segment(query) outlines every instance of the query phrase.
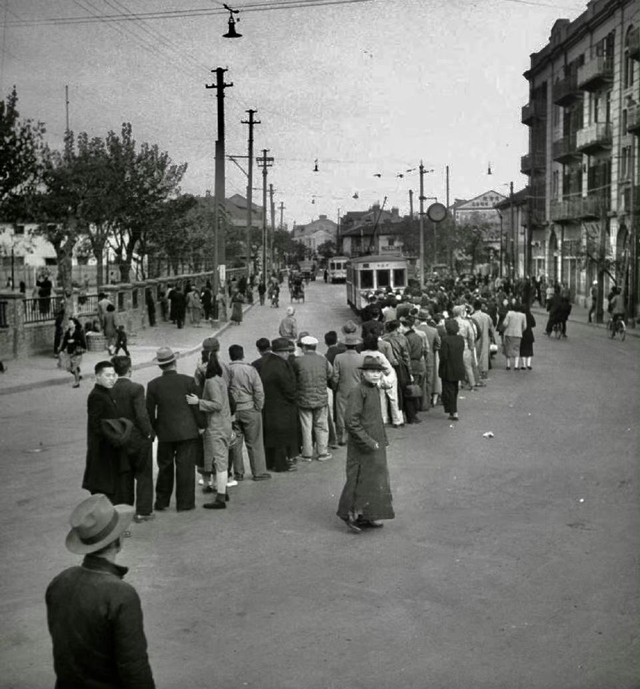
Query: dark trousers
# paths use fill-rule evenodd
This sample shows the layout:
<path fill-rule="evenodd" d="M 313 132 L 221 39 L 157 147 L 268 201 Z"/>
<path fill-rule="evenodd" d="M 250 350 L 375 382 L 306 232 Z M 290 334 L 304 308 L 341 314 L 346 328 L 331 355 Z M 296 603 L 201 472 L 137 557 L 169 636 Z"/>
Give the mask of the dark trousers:
<path fill-rule="evenodd" d="M 592 318 L 596 311 L 597 305 L 596 299 L 592 299 L 590 309 L 588 313 L 588 322 L 590 323 L 592 322 Z"/>
<path fill-rule="evenodd" d="M 452 414 L 457 413 L 457 403 L 459 387 L 459 382 L 446 380 L 442 379 L 442 400 L 445 413 Z"/>
<path fill-rule="evenodd" d="M 201 442 L 199 438 L 172 442 L 159 442 L 157 455 L 158 473 L 156 484 L 156 505 L 161 508 L 169 507 L 174 485 L 174 472 L 176 487 L 176 504 L 177 510 L 186 510 L 195 508 L 195 465 L 197 453 L 197 443 Z"/>
<path fill-rule="evenodd" d="M 283 472 L 288 471 L 290 463 L 288 460 L 297 454 L 297 452 L 293 446 L 289 447 L 265 448 L 266 464 L 267 469 L 276 472 Z"/>
<path fill-rule="evenodd" d="M 152 459 L 151 444 L 146 442 L 144 447 L 134 454 L 129 455 L 129 460 L 131 467 L 131 471 L 121 475 L 122 494 L 121 499 L 122 503 L 136 506 L 136 514 L 143 515 L 148 515 L 152 513 L 153 492 Z"/>

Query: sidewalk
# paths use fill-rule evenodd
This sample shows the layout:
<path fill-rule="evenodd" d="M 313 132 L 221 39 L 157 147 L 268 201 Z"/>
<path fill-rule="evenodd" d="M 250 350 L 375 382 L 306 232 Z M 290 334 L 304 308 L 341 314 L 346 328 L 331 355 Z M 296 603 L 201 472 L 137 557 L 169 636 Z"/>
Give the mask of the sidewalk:
<path fill-rule="evenodd" d="M 586 325 L 590 327 L 606 330 L 607 326 L 606 322 L 609 318 L 609 314 L 605 313 L 605 323 L 599 324 L 594 322 L 589 324 L 588 319 L 588 315 L 589 309 L 585 307 L 573 304 L 570 316 L 568 320 L 571 323 Z M 530 311 L 538 318 L 538 328 L 545 327 L 548 316 L 547 311 L 540 306 L 537 301 Z M 640 337 L 640 329 L 627 325 L 627 337 Z"/>
<path fill-rule="evenodd" d="M 134 370 L 154 366 L 153 360 L 158 349 L 163 346 L 169 346 L 177 352 L 179 357 L 189 356 L 200 349 L 202 341 L 207 337 L 220 335 L 230 327 L 230 322 L 222 323 L 215 329 L 203 321 L 202 327 L 198 328 L 187 325 L 180 330 L 172 323 L 159 322 L 156 327 L 148 327 L 130 336 L 128 347 Z M 71 385 L 73 378 L 67 371 L 57 368 L 57 358 L 51 353 L 10 360 L 5 364 L 6 372 L 0 376 L 0 396 L 12 394 L 34 389 L 58 385 Z M 83 355 L 82 372 L 85 381 L 92 379 L 94 366 L 99 361 L 111 358 L 106 350 L 98 352 L 88 351 Z M 254 306 L 251 304 L 244 307 L 245 314 Z"/>

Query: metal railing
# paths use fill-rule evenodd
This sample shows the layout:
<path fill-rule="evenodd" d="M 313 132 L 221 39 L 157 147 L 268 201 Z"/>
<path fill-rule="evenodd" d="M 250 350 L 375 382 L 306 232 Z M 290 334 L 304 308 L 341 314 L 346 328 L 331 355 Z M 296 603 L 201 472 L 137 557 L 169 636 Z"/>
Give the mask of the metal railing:
<path fill-rule="evenodd" d="M 577 73 L 577 86 L 585 90 L 591 90 L 598 87 L 603 83 L 613 79 L 613 60 L 609 57 L 603 56 L 599 56 L 590 60 L 578 68 Z"/>
<path fill-rule="evenodd" d="M 98 310 L 98 294 L 82 295 L 81 293 L 78 297 L 77 302 L 76 315 L 81 316 L 86 316 L 95 314 Z"/>
<path fill-rule="evenodd" d="M 62 297 L 51 296 L 53 297 L 44 297 L 24 299 L 24 324 L 35 323 L 40 323 L 55 320 L 56 314 L 61 305 Z"/>
<path fill-rule="evenodd" d="M 576 147 L 580 150 L 586 150 L 609 146 L 612 140 L 612 136 L 610 124 L 605 122 L 598 122 L 590 125 L 582 129 L 578 130 L 576 137 Z"/>

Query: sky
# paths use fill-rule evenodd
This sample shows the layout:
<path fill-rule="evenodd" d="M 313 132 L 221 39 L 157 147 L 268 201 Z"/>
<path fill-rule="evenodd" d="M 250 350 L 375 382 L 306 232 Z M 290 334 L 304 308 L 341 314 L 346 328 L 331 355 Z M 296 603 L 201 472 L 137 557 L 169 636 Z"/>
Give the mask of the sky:
<path fill-rule="evenodd" d="M 256 109 L 255 155 L 267 148 L 274 159 L 267 181 L 273 185 L 278 224 L 282 202 L 284 223 L 305 224 L 323 214 L 336 221 L 340 212 L 366 210 L 376 201 L 409 213 L 409 190 L 413 188 L 417 205 L 420 160 L 425 165 L 425 196 L 445 202 L 445 168 L 450 168 L 450 198 L 471 198 L 491 188 L 506 195 L 512 180 L 517 191 L 528 181 L 520 172 L 520 157 L 528 151 L 528 130 L 520 121 L 520 109 L 528 101 L 528 85 L 522 74 L 530 66 L 530 54 L 546 46 L 553 23 L 562 16 L 574 20 L 587 6 L 577 0 L 374 0 L 310 6 L 315 0 L 298 0 L 299 7 L 271 8 L 275 0 L 234 0 L 230 6 L 239 9 L 237 29 L 243 38 L 226 40 L 227 18 L 220 3 L 209 0 L 0 0 L 0 89 L 4 97 L 16 85 L 21 116 L 45 122 L 48 143 L 60 148 L 66 123 L 65 86 L 69 86 L 69 128 L 102 137 L 130 121 L 136 141 L 156 144 L 177 163 L 189 163 L 181 191 L 201 195 L 214 188 L 214 155 L 217 130 L 215 89 L 204 88 L 216 81 L 212 69 L 227 67 L 225 96 L 226 154 L 247 156 L 247 109 Z M 105 21 L 104 15 L 141 15 L 166 10 L 206 10 L 214 13 L 169 18 Z M 231 161 L 226 162 L 226 195 L 246 194 L 246 175 Z M 262 174 L 254 167 L 254 203 L 262 203 Z M 85 23 L 51 24 L 40 19 L 89 18 Z"/>

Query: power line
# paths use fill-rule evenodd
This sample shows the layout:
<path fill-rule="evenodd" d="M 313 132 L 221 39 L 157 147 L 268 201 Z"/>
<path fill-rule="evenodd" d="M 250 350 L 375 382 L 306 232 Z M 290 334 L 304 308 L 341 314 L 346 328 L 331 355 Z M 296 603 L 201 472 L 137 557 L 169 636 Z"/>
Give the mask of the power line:
<path fill-rule="evenodd" d="M 27 19 L 5 22 L 10 26 L 59 25 L 82 24 L 93 23 L 97 21 L 116 22 L 130 22 L 146 20 L 169 19 L 226 15 L 229 10 L 213 8 L 201 8 L 185 10 L 171 10 L 140 13 L 133 13 L 103 14 L 99 18 L 91 17 L 58 17 Z M 358 4 L 372 2 L 373 0 L 279 0 L 272 3 L 257 3 L 245 5 L 237 8 L 242 12 L 255 12 L 275 10 L 309 8 L 335 5 Z"/>

